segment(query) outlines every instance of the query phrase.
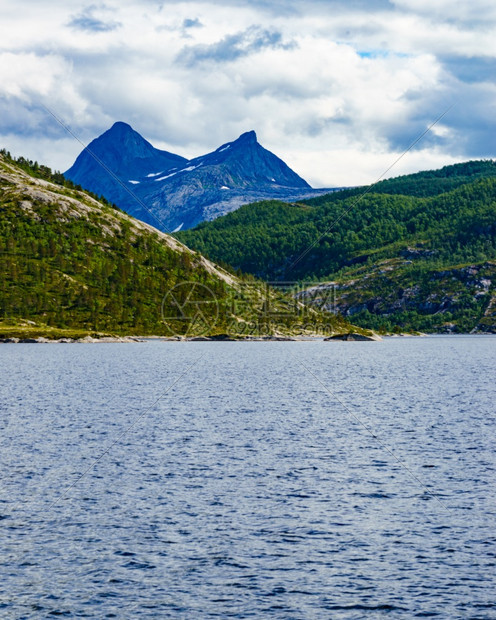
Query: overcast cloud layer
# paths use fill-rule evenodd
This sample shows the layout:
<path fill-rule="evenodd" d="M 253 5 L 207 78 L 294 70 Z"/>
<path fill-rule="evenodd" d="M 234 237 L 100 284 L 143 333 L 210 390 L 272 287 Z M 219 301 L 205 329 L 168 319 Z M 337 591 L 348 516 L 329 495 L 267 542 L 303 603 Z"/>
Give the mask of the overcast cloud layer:
<path fill-rule="evenodd" d="M 439 116 L 453 106 L 431 132 L 390 171 L 389 176 L 473 158 L 495 157 L 496 99 L 496 3 L 492 0 L 474 0 L 456 3 L 451 0 L 305 0 L 200 1 L 108 0 L 103 3 L 85 3 L 57 0 L 19 0 L 0 4 L 0 146 L 63 170 L 69 167 L 82 147 L 47 113 L 45 106 L 61 117 L 86 144 L 118 120 L 126 121 L 156 146 L 190 157 L 205 153 L 253 128 L 262 144 L 282 158 L 313 185 L 327 187 L 371 183 Z"/>

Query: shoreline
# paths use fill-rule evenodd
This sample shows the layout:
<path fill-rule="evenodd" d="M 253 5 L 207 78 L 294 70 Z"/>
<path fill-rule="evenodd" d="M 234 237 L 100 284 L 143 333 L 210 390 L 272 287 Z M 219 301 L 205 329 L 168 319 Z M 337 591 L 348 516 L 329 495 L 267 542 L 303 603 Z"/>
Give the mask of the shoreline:
<path fill-rule="evenodd" d="M 339 334 L 329 337 L 320 335 L 294 336 L 284 336 L 280 335 L 253 337 L 189 337 L 145 336 L 104 336 L 100 338 L 96 338 L 89 336 L 75 339 L 71 338 L 58 338 L 52 339 L 41 336 L 21 338 L 17 337 L 6 337 L 0 338 L 0 344 L 119 344 L 158 342 L 180 342 L 184 343 L 189 342 L 315 342 L 319 341 L 326 342 L 379 342 L 386 339 L 408 338 L 439 337 L 496 336 L 493 332 L 486 332 L 472 333 L 468 332 L 459 334 L 437 333 L 423 333 L 413 334 L 409 333 L 376 335 L 372 337 L 359 337 L 355 334 Z"/>

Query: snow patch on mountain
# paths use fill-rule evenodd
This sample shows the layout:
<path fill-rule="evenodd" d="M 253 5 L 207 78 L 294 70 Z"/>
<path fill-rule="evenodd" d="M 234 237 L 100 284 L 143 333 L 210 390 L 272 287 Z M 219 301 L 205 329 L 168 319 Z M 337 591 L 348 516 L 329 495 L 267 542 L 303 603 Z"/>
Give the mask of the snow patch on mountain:
<path fill-rule="evenodd" d="M 174 172 L 172 173 L 167 175 L 153 180 L 156 182 L 162 181 L 178 174 L 178 172 Z"/>
<path fill-rule="evenodd" d="M 181 173 L 185 172 L 189 172 L 193 171 L 203 165 L 203 162 L 202 162 L 195 166 L 189 166 L 187 167 L 159 178 L 155 179 L 156 182 L 162 181 Z"/>
<path fill-rule="evenodd" d="M 209 220 L 234 210 L 247 203 L 267 199 L 291 200 L 323 194 L 325 190 L 314 190 L 279 158 L 259 144 L 254 130 L 244 133 L 237 140 L 221 145 L 217 150 L 199 157 L 189 159 L 156 149 L 129 126 L 123 123 L 116 123 L 113 127 L 91 143 L 90 148 L 118 178 L 125 179 L 139 193 L 140 201 L 135 198 L 85 151 L 80 154 L 71 169 L 66 172 L 67 177 L 113 202 L 135 217 L 168 230 L 190 228 L 202 221 Z"/>

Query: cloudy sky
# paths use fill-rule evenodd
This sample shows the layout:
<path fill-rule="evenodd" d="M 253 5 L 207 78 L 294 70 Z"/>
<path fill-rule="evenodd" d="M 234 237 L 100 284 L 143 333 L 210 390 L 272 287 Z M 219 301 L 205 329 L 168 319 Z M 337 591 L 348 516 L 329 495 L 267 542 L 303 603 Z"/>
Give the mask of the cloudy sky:
<path fill-rule="evenodd" d="M 375 181 L 437 117 L 450 108 L 440 122 L 387 175 L 436 167 L 468 158 L 495 158 L 496 100 L 496 3 L 492 0 L 455 1 L 451 0 L 180 0 L 107 0 L 95 3 L 66 0 L 19 0 L 0 3 L 0 146 L 62 170 L 68 168 L 82 148 L 45 110 L 54 111 L 86 144 L 118 120 L 126 121 L 156 146 L 189 157 L 205 153 L 253 128 L 261 144 L 277 154 L 314 186 L 361 185 Z"/>

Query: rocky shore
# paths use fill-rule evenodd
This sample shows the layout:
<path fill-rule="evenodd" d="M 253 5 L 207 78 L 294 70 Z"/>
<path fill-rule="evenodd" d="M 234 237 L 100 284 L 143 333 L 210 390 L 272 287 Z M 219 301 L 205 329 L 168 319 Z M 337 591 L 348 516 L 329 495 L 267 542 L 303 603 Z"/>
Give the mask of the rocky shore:
<path fill-rule="evenodd" d="M 377 334 L 366 335 L 357 333 L 349 333 L 347 334 L 337 334 L 324 339 L 325 342 L 334 341 L 379 341 L 383 339 Z"/>
<path fill-rule="evenodd" d="M 51 339 L 44 337 L 14 337 L 0 338 L 0 343 L 55 344 L 67 343 L 71 344 L 78 343 L 135 343 L 153 341 L 159 340 L 165 342 L 287 342 L 323 340 L 328 341 L 334 340 L 351 341 L 381 340 L 380 337 L 374 334 L 369 336 L 357 333 L 352 333 L 348 334 L 337 334 L 325 339 L 320 335 L 301 335 L 293 336 L 277 334 L 275 335 L 253 336 L 231 336 L 227 334 L 221 334 L 210 336 L 184 337 L 176 336 L 169 337 L 159 336 L 133 336 L 117 337 L 105 336 L 98 338 L 87 336 L 80 338 L 59 338 Z"/>
<path fill-rule="evenodd" d="M 79 339 L 66 338 L 52 339 L 41 337 L 32 337 L 20 338 L 16 337 L 0 338 L 0 343 L 24 343 L 33 344 L 37 343 L 41 344 L 74 343 L 119 343 L 146 342 L 143 338 L 131 336 L 125 337 L 110 337 L 108 336 L 100 338 L 95 338 L 87 336 Z"/>

